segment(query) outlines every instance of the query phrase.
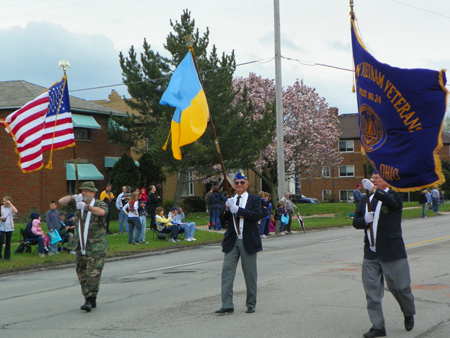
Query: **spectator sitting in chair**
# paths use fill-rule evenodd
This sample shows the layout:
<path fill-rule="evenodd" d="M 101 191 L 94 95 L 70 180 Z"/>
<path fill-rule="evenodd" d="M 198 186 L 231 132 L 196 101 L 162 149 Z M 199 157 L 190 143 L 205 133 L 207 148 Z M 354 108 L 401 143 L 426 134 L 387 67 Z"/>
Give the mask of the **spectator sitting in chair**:
<path fill-rule="evenodd" d="M 179 226 L 179 229 L 182 228 L 185 234 L 185 240 L 188 241 L 193 241 L 197 240 L 192 236 L 194 236 L 195 228 L 195 223 L 191 222 L 182 222 L 182 221 L 185 217 L 185 215 L 181 207 L 179 208 L 173 207 L 171 212 L 168 215 L 169 218 L 172 217 L 171 223 Z"/>
<path fill-rule="evenodd" d="M 24 239 L 25 241 L 29 241 L 36 240 L 38 243 L 38 248 L 39 256 L 41 257 L 45 257 L 44 250 L 44 237 L 39 235 L 34 234 L 32 231 L 32 221 L 40 218 L 40 214 L 36 213 L 31 213 L 30 217 L 31 219 L 29 223 L 27 225 L 25 229 L 24 235 Z"/>
<path fill-rule="evenodd" d="M 178 235 L 178 226 L 171 223 L 172 217 L 166 218 L 164 216 L 164 208 L 160 207 L 157 207 L 155 211 L 155 222 L 158 227 L 158 231 L 164 233 L 171 233 L 170 237 L 169 242 L 179 242 Z"/>
<path fill-rule="evenodd" d="M 44 240 L 44 251 L 49 252 L 49 254 L 49 255 L 53 255 L 53 253 L 48 251 L 48 247 L 49 247 L 51 243 L 50 238 L 47 234 L 45 234 L 40 225 L 41 223 L 40 216 L 38 219 L 34 219 L 32 222 L 31 232 L 35 235 L 42 237 Z"/>

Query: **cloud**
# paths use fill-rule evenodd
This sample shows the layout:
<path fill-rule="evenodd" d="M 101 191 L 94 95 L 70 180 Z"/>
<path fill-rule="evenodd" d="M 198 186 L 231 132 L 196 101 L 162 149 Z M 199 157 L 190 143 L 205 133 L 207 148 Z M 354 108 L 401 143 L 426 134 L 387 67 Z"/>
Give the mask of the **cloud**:
<path fill-rule="evenodd" d="M 58 68 L 58 62 L 63 59 L 69 60 L 72 68 L 67 71 L 69 86 L 69 90 L 73 90 L 100 86 L 121 83 L 121 72 L 118 56 L 119 52 L 115 50 L 113 42 L 105 35 L 97 34 L 92 35 L 74 33 L 57 24 L 42 22 L 30 22 L 24 27 L 13 27 L 5 29 L 0 29 L 0 44 L 4 52 L 0 54 L 0 81 L 13 80 L 24 80 L 47 88 L 60 79 L 63 75 L 62 70 Z M 71 92 L 71 95 L 87 99 L 105 99 L 112 89 L 108 89 Z M 123 86 L 115 88 L 122 95 L 126 94 L 126 88 Z"/>

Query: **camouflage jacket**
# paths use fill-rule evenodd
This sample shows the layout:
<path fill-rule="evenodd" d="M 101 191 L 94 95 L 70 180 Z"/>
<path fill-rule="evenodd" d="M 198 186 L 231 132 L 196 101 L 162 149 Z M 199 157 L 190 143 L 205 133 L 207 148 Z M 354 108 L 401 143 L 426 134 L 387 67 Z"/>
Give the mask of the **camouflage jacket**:
<path fill-rule="evenodd" d="M 86 246 L 86 254 L 106 254 L 108 250 L 109 246 L 108 241 L 106 235 L 106 217 L 97 216 L 93 214 L 91 215 L 88 234 Z M 74 245 L 77 252 L 81 251 L 81 247 L 79 242 L 78 225 L 78 221 L 80 213 L 79 209 L 75 214 L 76 233 L 74 237 Z M 95 199 L 94 207 L 99 207 L 103 209 L 108 213 L 108 208 L 105 202 L 98 199 Z M 83 216 L 83 223 L 85 226 L 86 218 L 88 213 L 84 211 Z"/>

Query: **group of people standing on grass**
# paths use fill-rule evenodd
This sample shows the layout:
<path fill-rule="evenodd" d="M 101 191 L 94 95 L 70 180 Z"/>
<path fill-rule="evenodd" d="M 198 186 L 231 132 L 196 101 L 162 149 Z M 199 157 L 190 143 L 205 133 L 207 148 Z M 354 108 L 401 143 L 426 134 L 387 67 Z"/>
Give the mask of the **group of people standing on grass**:
<path fill-rule="evenodd" d="M 273 232 L 278 236 L 292 233 L 291 229 L 292 217 L 296 208 L 297 208 L 290 198 L 290 193 L 286 192 L 284 196 L 279 200 L 273 214 L 272 211 L 271 194 L 267 192 L 261 191 L 257 194 L 260 198 L 262 215 L 258 223 L 260 237 L 264 239 L 271 235 Z M 224 209 L 224 204 L 227 199 L 226 194 L 221 193 L 219 186 L 213 186 L 209 192 L 205 196 L 206 207 L 210 217 L 208 225 L 210 230 L 222 230 L 222 228 L 226 229 L 227 225 L 220 221 L 220 216 Z"/>
<path fill-rule="evenodd" d="M 32 213 L 29 221 L 23 233 L 24 240 L 29 241 L 37 241 L 39 254 L 42 258 L 46 254 L 50 255 L 59 254 L 58 247 L 58 242 L 67 243 L 67 248 L 63 247 L 63 251 L 74 253 L 72 249 L 72 243 L 74 235 L 74 230 L 73 213 L 66 214 L 57 210 L 57 201 L 50 201 L 50 209 L 46 214 L 46 219 L 47 233 L 41 228 L 41 216 L 37 213 Z M 14 215 L 18 213 L 18 209 L 13 204 L 11 196 L 4 196 L 1 208 L 0 227 L 0 260 L 10 261 L 11 257 L 11 240 L 14 229 Z M 5 249 L 3 253 L 3 244 L 5 244 Z"/>
<path fill-rule="evenodd" d="M 139 243 L 146 243 L 145 237 L 147 217 L 150 217 L 150 228 L 155 230 L 156 226 L 155 219 L 156 213 L 156 209 L 161 201 L 161 197 L 156 194 L 156 187 L 152 185 L 148 194 L 146 188 L 137 188 L 133 189 L 129 186 L 123 186 L 122 191 L 116 198 L 112 195 L 105 192 L 112 189 L 109 183 L 105 190 L 99 198 L 107 204 L 110 203 L 109 208 L 113 207 L 113 202 L 119 213 L 119 230 L 121 235 L 125 231 L 128 235 L 128 243 L 130 244 L 139 245 Z M 111 234 L 109 227 L 109 212 L 107 218 L 107 234 Z"/>
<path fill-rule="evenodd" d="M 419 198 L 419 202 L 422 206 L 422 218 L 426 218 L 425 213 L 426 208 L 429 210 L 433 210 L 434 212 L 438 212 L 439 208 L 439 204 L 444 204 L 444 191 L 440 192 L 439 193 L 438 187 L 434 187 L 430 190 L 431 189 L 425 189 L 421 191 L 421 194 Z"/>

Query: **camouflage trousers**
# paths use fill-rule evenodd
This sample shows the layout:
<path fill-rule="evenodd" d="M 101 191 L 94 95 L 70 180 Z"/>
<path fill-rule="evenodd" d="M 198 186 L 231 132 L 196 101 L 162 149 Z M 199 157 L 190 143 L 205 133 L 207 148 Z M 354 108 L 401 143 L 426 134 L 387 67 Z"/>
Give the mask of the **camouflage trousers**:
<path fill-rule="evenodd" d="M 81 286 L 82 292 L 85 298 L 92 297 L 96 298 L 99 290 L 101 275 L 105 262 L 106 254 L 102 255 L 82 255 L 79 253 L 77 253 L 76 260 L 76 272 Z"/>

